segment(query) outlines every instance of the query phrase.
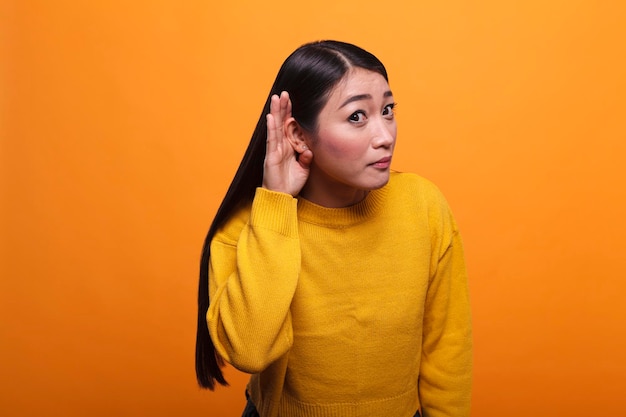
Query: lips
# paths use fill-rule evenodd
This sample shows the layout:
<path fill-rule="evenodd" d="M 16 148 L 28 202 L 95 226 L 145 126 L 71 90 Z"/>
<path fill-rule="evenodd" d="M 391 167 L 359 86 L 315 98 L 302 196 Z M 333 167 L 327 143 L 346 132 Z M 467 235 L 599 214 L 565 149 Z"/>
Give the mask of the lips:
<path fill-rule="evenodd" d="M 388 157 L 384 157 L 377 161 L 371 164 L 370 165 L 376 168 L 387 168 L 390 166 L 391 160 L 391 156 L 386 156 Z"/>

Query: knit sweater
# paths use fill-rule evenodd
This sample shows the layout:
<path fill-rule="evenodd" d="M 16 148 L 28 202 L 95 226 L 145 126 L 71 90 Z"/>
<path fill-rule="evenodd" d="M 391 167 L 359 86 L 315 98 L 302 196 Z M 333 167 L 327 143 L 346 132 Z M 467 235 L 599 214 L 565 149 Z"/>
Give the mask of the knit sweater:
<path fill-rule="evenodd" d="M 426 417 L 469 417 L 471 382 L 472 346 L 468 286 L 461 239 L 456 225 L 445 199 L 434 185 L 417 175 L 392 172 L 389 183 L 381 189 L 371 191 L 362 202 L 348 208 L 324 208 L 304 199 L 259 188 L 251 205 L 236 212 L 212 239 L 209 278 L 210 305 L 207 320 L 211 336 L 219 355 L 238 369 L 252 374 L 248 387 L 252 399 L 262 417 L 411 417 L 419 408 Z"/>

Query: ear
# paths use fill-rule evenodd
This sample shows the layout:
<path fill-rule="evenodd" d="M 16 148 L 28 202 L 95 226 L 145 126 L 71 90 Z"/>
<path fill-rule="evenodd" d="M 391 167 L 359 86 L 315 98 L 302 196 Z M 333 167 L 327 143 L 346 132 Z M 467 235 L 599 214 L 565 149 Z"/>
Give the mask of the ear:
<path fill-rule="evenodd" d="M 284 127 L 285 136 L 290 143 L 296 153 L 300 154 L 309 149 L 307 137 L 306 133 L 298 123 L 293 117 L 289 117 L 289 118 L 285 120 Z"/>

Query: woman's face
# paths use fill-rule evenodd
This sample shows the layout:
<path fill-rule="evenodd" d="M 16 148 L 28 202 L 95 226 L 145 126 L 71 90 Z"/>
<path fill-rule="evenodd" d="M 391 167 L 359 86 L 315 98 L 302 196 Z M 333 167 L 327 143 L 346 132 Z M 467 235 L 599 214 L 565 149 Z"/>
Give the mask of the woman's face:
<path fill-rule="evenodd" d="M 393 110 L 394 104 L 393 97 L 388 84 L 384 77 L 378 73 L 360 68 L 354 68 L 331 91 L 329 98 L 318 117 L 317 132 L 307 135 L 306 141 L 313 154 L 310 172 L 307 182 L 300 194 L 305 198 L 315 203 L 328 207 L 345 207 L 359 202 L 366 196 L 368 191 L 384 186 L 389 180 L 390 166 L 397 133 L 397 128 Z"/>

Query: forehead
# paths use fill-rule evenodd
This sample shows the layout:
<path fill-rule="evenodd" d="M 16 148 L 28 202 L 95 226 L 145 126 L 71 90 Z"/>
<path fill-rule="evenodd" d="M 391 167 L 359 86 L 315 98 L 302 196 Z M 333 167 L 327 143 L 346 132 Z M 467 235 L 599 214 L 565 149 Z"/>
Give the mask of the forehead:
<path fill-rule="evenodd" d="M 382 99 L 384 94 L 390 90 L 387 82 L 383 76 L 377 72 L 357 67 L 349 70 L 336 86 L 331 90 L 328 102 L 341 102 L 353 96 L 368 94 L 377 99 Z"/>

